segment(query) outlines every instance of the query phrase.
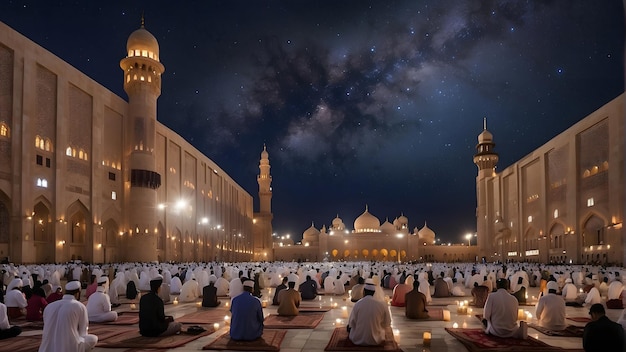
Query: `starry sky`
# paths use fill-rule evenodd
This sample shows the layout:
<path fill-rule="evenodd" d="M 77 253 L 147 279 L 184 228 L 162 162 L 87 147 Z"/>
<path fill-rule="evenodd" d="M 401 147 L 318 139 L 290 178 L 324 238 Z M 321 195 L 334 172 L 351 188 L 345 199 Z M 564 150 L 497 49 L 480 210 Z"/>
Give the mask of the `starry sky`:
<path fill-rule="evenodd" d="M 495 1 L 419 1 L 312 0 L 266 1 L 15 1 L 0 1 L 0 19 L 126 100 L 119 61 L 125 56 L 126 38 L 139 27 L 144 12 L 146 27 L 160 43 L 160 58 L 165 67 L 157 120 L 177 132 L 220 166 L 255 198 L 255 211 L 258 206 L 258 159 L 265 143 L 270 154 L 273 194 L 274 231 L 297 238 L 313 223 L 318 229 L 339 215 L 349 228 L 366 207 L 383 222 L 405 214 L 411 228 L 428 224 L 443 242 L 463 243 L 465 233 L 475 231 L 475 178 L 478 171 L 472 160 L 485 117 L 500 157 L 498 171 L 506 168 L 624 91 L 624 12 L 621 0 Z"/>

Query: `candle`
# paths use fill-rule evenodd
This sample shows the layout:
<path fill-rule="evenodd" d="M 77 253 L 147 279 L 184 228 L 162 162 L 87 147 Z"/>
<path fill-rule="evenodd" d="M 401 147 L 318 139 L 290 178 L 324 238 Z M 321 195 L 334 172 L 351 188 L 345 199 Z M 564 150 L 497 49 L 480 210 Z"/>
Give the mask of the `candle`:
<path fill-rule="evenodd" d="M 532 314 L 528 311 L 525 312 L 528 320 L 531 320 L 532 318 Z"/>
<path fill-rule="evenodd" d="M 268 301 L 264 300 L 260 303 L 262 303 L 262 308 L 267 308 L 267 302 Z"/>
<path fill-rule="evenodd" d="M 203 302 L 196 302 L 196 306 L 199 307 L 201 307 L 202 303 Z"/>
<path fill-rule="evenodd" d="M 450 311 L 446 309 L 444 309 L 443 312 L 443 321 L 450 321 Z"/>
<path fill-rule="evenodd" d="M 343 318 L 347 318 L 349 317 L 348 313 L 347 306 L 343 306 L 342 308 L 342 312 L 341 317 Z"/>
<path fill-rule="evenodd" d="M 458 323 L 455 322 L 453 325 L 453 328 L 456 328 L 454 329 L 458 328 Z"/>
<path fill-rule="evenodd" d="M 335 308 L 337 308 L 338 305 L 336 301 L 335 303 L 333 303 L 332 307 Z"/>
<path fill-rule="evenodd" d="M 398 343 L 400 343 L 400 330 L 398 329 L 393 329 L 394 340 Z"/>
<path fill-rule="evenodd" d="M 229 316 L 225 316 L 224 319 L 225 324 L 226 326 L 230 325 L 230 318 Z"/>
<path fill-rule="evenodd" d="M 322 295 L 318 296 L 318 300 L 321 301 L 322 297 L 320 296 Z"/>
<path fill-rule="evenodd" d="M 336 322 L 336 326 L 340 326 L 342 324 L 342 320 L 338 318 L 337 317 L 335 324 Z"/>
<path fill-rule="evenodd" d="M 423 334 L 423 346 L 430 346 L 431 342 L 431 332 L 425 331 Z"/>
<path fill-rule="evenodd" d="M 462 328 L 467 328 L 467 323 L 464 321 L 462 325 Z"/>
<path fill-rule="evenodd" d="M 136 308 L 136 305 L 133 303 L 130 304 L 130 309 L 133 310 L 137 309 Z"/>
<path fill-rule="evenodd" d="M 213 326 L 215 330 L 218 330 L 220 328 L 220 324 L 218 323 L 214 323 Z"/>
<path fill-rule="evenodd" d="M 469 315 L 471 315 L 473 311 L 473 309 L 472 308 L 468 308 L 467 313 Z"/>
<path fill-rule="evenodd" d="M 225 307 L 229 307 L 230 303 L 229 305 L 229 302 L 225 302 Z"/>
<path fill-rule="evenodd" d="M 520 320 L 524 320 L 525 318 L 525 314 L 523 309 L 518 309 L 517 319 Z"/>
<path fill-rule="evenodd" d="M 178 303 L 178 299 L 176 298 L 174 298 L 173 303 L 175 305 L 179 304 Z"/>

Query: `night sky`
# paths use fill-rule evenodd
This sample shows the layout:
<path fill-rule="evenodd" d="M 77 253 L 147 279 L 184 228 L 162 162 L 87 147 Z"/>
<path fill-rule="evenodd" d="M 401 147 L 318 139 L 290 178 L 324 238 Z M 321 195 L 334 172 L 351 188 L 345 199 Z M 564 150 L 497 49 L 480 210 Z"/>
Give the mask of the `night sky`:
<path fill-rule="evenodd" d="M 162 94 L 158 102 L 158 120 L 178 133 L 220 166 L 255 198 L 255 211 L 258 207 L 257 175 L 260 153 L 265 143 L 270 154 L 273 194 L 274 230 L 297 237 L 314 222 L 316 227 L 328 226 L 337 213 L 349 228 L 366 207 L 383 222 L 405 214 L 411 228 L 427 223 L 443 241 L 462 242 L 465 233 L 475 231 L 475 179 L 478 168 L 471 162 L 485 116 L 500 156 L 498 171 L 506 168 L 624 91 L 624 14 L 622 0 L 582 1 L 417 1 L 294 1 L 5 1 L 0 1 L 0 20 L 48 50 L 126 100 L 119 61 L 125 56 L 126 39 L 139 25 L 143 10 L 146 27 L 160 43 L 160 58 L 166 69 L 162 82 Z"/>

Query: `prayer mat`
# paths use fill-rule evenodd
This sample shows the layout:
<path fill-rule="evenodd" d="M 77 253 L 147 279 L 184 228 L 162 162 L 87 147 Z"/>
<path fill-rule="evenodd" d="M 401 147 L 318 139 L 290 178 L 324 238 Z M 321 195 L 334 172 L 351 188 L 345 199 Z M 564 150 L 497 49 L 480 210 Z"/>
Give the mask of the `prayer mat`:
<path fill-rule="evenodd" d="M 34 330 L 38 330 L 43 329 L 43 321 L 31 321 L 19 320 L 12 324 L 10 325 L 14 325 L 18 326 L 23 329 Z"/>
<path fill-rule="evenodd" d="M 325 349 L 325 351 L 359 351 L 382 352 L 402 352 L 397 343 L 395 342 L 391 328 L 386 329 L 386 338 L 382 345 L 374 346 L 359 346 L 352 343 L 349 338 L 349 334 L 345 327 L 339 327 L 334 329 L 332 336 Z"/>
<path fill-rule="evenodd" d="M 563 330 L 551 330 L 533 323 L 528 323 L 528 327 L 530 327 L 542 333 L 549 336 L 572 337 L 578 337 L 583 338 L 584 327 L 579 326 L 569 325 Z"/>
<path fill-rule="evenodd" d="M 300 306 L 298 309 L 300 313 L 320 312 L 327 312 L 331 310 L 333 308 L 330 306 L 321 306 L 321 308 L 318 304 L 318 306 Z"/>
<path fill-rule="evenodd" d="M 124 312 L 118 313 L 118 317 L 115 321 L 98 323 L 92 322 L 90 322 L 90 324 L 105 325 L 130 325 L 137 324 L 139 321 L 139 316 L 138 311 L 136 312 Z"/>
<path fill-rule="evenodd" d="M 286 334 L 286 330 L 276 330 L 264 329 L 261 338 L 251 341 L 239 341 L 231 340 L 230 338 L 229 331 L 223 334 L 208 345 L 203 346 L 202 350 L 226 350 L 249 351 L 280 351 L 280 346 Z"/>
<path fill-rule="evenodd" d="M 187 314 L 175 320 L 176 321 L 185 324 L 211 324 L 219 322 L 224 322 L 224 316 L 230 316 L 230 312 L 226 310 L 221 309 L 209 308 L 200 308 L 195 312 Z"/>
<path fill-rule="evenodd" d="M 567 317 L 567 319 L 577 322 L 582 323 L 586 323 L 591 322 L 591 319 L 588 317 L 582 317 L 578 316 L 580 317 Z"/>
<path fill-rule="evenodd" d="M 295 316 L 280 316 L 276 314 L 272 314 L 265 318 L 263 325 L 264 325 L 264 328 L 271 329 L 313 329 L 320 323 L 324 316 L 324 313 L 302 313 Z"/>
<path fill-rule="evenodd" d="M 136 327 L 130 331 L 128 330 L 117 335 L 98 341 L 97 347 L 108 348 L 128 348 L 151 349 L 166 349 L 177 348 L 201 337 L 206 336 L 214 332 L 216 330 L 211 326 L 205 326 L 206 331 L 195 335 L 184 333 L 162 337 L 145 337 L 140 335 L 139 331 Z"/>
<path fill-rule="evenodd" d="M 107 339 L 111 337 L 119 335 L 123 333 L 139 331 L 137 326 L 123 325 L 99 324 L 90 324 L 88 331 L 89 334 L 93 334 L 97 336 L 99 342 Z"/>
<path fill-rule="evenodd" d="M 478 328 L 468 329 L 463 329 L 445 328 L 446 331 L 461 342 L 470 352 L 482 352 L 486 351 L 491 352 L 525 352 L 529 351 L 538 352 L 565 351 L 571 351 L 554 346 L 549 345 L 544 342 L 529 336 L 527 339 L 503 338 L 485 334 L 483 329 Z"/>
<path fill-rule="evenodd" d="M 41 343 L 42 339 L 41 334 L 36 336 L 19 336 L 1 340 L 0 345 L 2 351 L 21 352 L 37 352 Z"/>

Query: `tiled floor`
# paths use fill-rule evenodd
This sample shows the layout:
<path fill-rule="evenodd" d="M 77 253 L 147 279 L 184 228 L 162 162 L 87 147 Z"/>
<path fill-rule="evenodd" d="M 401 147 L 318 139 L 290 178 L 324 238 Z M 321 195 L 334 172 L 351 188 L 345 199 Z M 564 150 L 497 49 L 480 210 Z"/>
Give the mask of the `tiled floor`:
<path fill-rule="evenodd" d="M 455 351 L 466 351 L 465 347 L 445 331 L 445 327 L 452 327 L 455 322 L 459 327 L 478 328 L 482 326 L 480 322 L 474 315 L 482 313 L 482 309 L 474 309 L 471 315 L 457 315 L 454 300 L 460 298 L 433 298 L 433 304 L 450 302 L 451 321 L 447 322 L 441 321 L 421 321 L 409 320 L 404 317 L 404 308 L 390 307 L 392 318 L 392 327 L 396 336 L 396 340 L 403 351 L 410 352 L 434 351 L 438 352 Z M 341 307 L 346 306 L 349 313 L 353 305 L 348 298 L 345 302 L 341 296 L 321 296 L 320 304 L 331 305 L 336 302 L 338 307 L 326 313 L 321 323 L 314 329 L 289 329 L 281 345 L 281 352 L 320 352 L 324 350 L 339 319 L 340 324 L 345 325 L 347 320 L 343 314 Z M 551 345 L 565 348 L 582 349 L 582 339 L 546 336 L 529 327 L 528 332 L 530 336 L 537 338 Z M 197 351 L 222 334 L 228 331 L 222 322 L 218 331 L 210 335 L 198 339 L 172 351 Z M 166 305 L 166 314 L 172 315 L 176 318 L 197 310 L 195 302 L 175 305 Z M 566 313 L 568 317 L 581 316 L 587 316 L 588 308 L 582 308 L 566 307 Z M 424 347 L 422 339 L 423 331 L 430 331 L 432 335 L 432 342 L 430 347 Z M 621 315 L 623 310 L 607 310 L 607 315 L 615 322 Z M 104 352 L 125 351 L 125 349 L 97 348 L 93 351 Z M 538 288 L 530 288 L 528 294 L 530 302 L 538 293 Z M 266 315 L 272 313 L 276 313 L 276 307 L 268 306 L 264 311 Z M 534 306 L 523 306 L 522 308 L 534 315 Z M 224 310 L 224 315 L 228 315 L 228 308 L 223 304 L 215 309 Z M 576 323 L 567 319 L 567 324 L 584 326 L 584 323 Z M 128 309 L 128 305 L 122 305 L 118 310 Z M 36 331 L 28 331 L 27 334 L 36 334 Z M 386 290 L 386 295 L 391 295 L 391 290 Z M 471 295 L 464 298 L 471 301 Z M 267 288 L 264 293 L 267 297 Z"/>

